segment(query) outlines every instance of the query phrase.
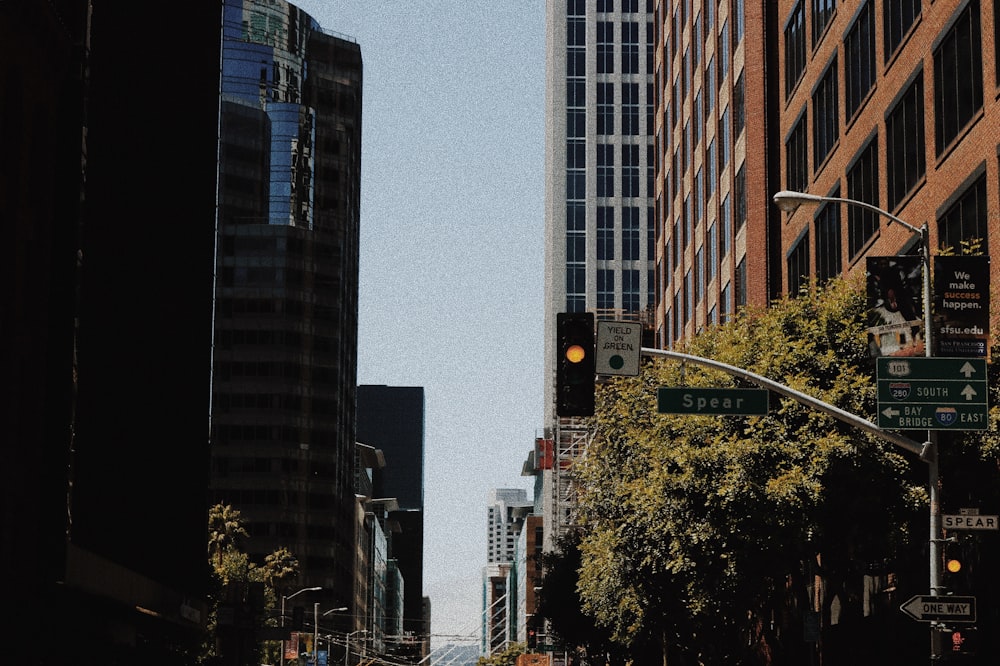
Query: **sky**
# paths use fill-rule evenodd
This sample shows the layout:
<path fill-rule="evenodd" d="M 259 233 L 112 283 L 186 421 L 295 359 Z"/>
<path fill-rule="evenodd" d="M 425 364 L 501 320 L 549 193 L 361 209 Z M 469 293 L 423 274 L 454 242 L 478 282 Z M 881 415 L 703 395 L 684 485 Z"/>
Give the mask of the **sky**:
<path fill-rule="evenodd" d="M 486 562 L 486 500 L 492 488 L 525 488 L 531 497 L 532 479 L 520 476 L 521 467 L 543 425 L 544 155 L 545 2 L 444 0 L 292 0 L 328 30 L 348 36 L 360 45 L 364 65 L 360 255 L 358 383 L 425 388 L 425 533 L 424 594 L 431 599 L 433 645 L 438 646 L 457 636 L 477 636 L 481 611 L 481 571 Z"/>

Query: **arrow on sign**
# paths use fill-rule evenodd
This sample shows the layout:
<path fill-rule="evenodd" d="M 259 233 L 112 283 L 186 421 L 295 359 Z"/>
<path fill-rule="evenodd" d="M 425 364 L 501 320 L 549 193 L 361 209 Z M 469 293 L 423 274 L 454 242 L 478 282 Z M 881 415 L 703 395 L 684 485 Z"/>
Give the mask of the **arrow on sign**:
<path fill-rule="evenodd" d="M 965 397 L 967 401 L 973 400 L 977 393 L 970 385 L 966 385 L 964 389 L 960 393 Z"/>
<path fill-rule="evenodd" d="M 900 606 L 900 610 L 916 620 L 929 622 L 947 620 L 955 622 L 976 622 L 976 598 L 970 596 L 966 597 L 952 596 L 926 596 L 916 595 Z"/>
<path fill-rule="evenodd" d="M 959 373 L 964 374 L 966 379 L 969 379 L 976 371 L 975 367 L 971 363 L 967 362 L 960 368 Z"/>
<path fill-rule="evenodd" d="M 888 407 L 881 413 L 888 418 L 892 418 L 900 415 L 900 411 L 892 408 L 893 407 Z"/>

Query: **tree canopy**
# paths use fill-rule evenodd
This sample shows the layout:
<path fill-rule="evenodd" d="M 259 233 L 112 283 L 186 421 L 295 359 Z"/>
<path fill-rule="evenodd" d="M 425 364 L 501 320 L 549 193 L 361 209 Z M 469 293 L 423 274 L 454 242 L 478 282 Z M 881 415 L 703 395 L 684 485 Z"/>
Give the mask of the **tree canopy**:
<path fill-rule="evenodd" d="M 578 590 L 584 609 L 624 644 L 655 638 L 680 663 L 780 663 L 800 648 L 805 615 L 816 607 L 828 623 L 835 599 L 840 622 L 877 611 L 878 600 L 863 600 L 862 575 L 894 576 L 919 553 L 926 539 L 926 467 L 916 457 L 881 439 L 848 427 L 827 415 L 773 394 L 767 416 L 709 416 L 657 414 L 656 389 L 662 386 L 736 387 L 743 381 L 710 369 L 684 366 L 673 360 L 646 363 L 638 378 L 614 378 L 599 389 L 593 437 L 583 460 L 577 466 L 583 522 Z M 730 321 L 695 336 L 683 351 L 752 371 L 855 414 L 871 418 L 876 402 L 874 367 L 866 346 L 864 293 L 860 286 L 839 280 L 760 310 L 746 309 Z M 816 602 L 815 577 L 822 576 L 826 593 Z"/>

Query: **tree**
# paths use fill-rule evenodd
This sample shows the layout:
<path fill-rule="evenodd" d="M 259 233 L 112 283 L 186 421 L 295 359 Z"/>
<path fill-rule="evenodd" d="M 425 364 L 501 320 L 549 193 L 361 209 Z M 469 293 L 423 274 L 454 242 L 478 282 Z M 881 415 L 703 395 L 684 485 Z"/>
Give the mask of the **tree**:
<path fill-rule="evenodd" d="M 237 549 L 241 539 L 246 538 L 248 534 L 242 522 L 240 511 L 229 505 L 218 504 L 211 507 L 209 511 L 208 522 L 209 537 L 208 541 L 209 557 L 215 560 L 216 569 L 223 567 L 223 559 L 226 553 Z"/>
<path fill-rule="evenodd" d="M 510 643 L 501 651 L 486 657 L 480 657 L 477 662 L 477 666 L 516 666 L 518 656 L 525 653 L 525 644 L 521 643 Z"/>
<path fill-rule="evenodd" d="M 921 552 L 927 497 L 923 464 L 883 440 L 852 429 L 791 399 L 774 399 L 767 416 L 730 417 L 657 414 L 655 396 L 657 386 L 739 387 L 741 381 L 713 370 L 686 368 L 669 360 L 645 365 L 639 377 L 614 379 L 599 390 L 594 438 L 579 468 L 580 508 L 586 528 L 580 547 L 582 556 L 578 586 L 584 610 L 610 631 L 624 645 L 658 634 L 664 662 L 756 664 L 809 663 L 802 632 L 805 611 L 816 606 L 811 582 L 820 575 L 828 589 L 820 610 L 829 628 L 836 597 L 840 624 L 849 626 L 861 620 L 864 573 L 886 576 L 901 570 Z M 872 416 L 875 408 L 874 369 L 866 348 L 864 292 L 857 283 L 833 282 L 762 310 L 746 309 L 737 317 L 692 339 L 685 351 L 755 372 L 856 414 Z"/>

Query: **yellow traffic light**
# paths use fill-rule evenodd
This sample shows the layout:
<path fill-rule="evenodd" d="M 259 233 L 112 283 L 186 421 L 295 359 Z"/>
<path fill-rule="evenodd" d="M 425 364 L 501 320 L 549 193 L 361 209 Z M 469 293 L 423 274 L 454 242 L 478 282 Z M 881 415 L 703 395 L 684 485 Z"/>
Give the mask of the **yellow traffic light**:
<path fill-rule="evenodd" d="M 580 345 L 571 345 L 566 349 L 565 354 L 566 359 L 571 363 L 578 363 L 584 360 L 586 356 L 586 350 Z"/>
<path fill-rule="evenodd" d="M 949 558 L 946 563 L 946 568 L 948 572 L 953 573 L 957 573 L 962 569 L 962 564 L 960 560 L 952 558 Z"/>

